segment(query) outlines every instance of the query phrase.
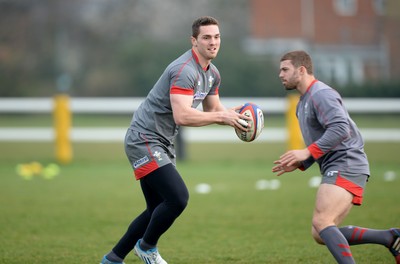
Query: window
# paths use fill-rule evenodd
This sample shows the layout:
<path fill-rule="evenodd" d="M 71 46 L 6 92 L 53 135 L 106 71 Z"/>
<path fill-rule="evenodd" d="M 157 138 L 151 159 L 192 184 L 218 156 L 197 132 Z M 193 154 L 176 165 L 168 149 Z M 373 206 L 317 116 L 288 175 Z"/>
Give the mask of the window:
<path fill-rule="evenodd" d="M 357 11 L 357 0 L 333 0 L 333 3 L 334 9 L 337 13 L 338 14 L 342 16 L 352 16 L 356 15 Z M 361 0 L 364 1 L 366 0 Z"/>
<path fill-rule="evenodd" d="M 374 9 L 377 15 L 384 15 L 386 10 L 387 0 L 372 0 L 373 9 Z"/>

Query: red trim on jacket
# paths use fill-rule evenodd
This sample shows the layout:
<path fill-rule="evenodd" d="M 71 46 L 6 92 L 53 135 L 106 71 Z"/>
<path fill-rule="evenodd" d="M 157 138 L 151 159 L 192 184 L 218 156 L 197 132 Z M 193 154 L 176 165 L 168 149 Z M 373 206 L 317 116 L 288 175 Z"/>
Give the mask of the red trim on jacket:
<path fill-rule="evenodd" d="M 324 155 L 324 152 L 320 149 L 316 143 L 312 143 L 309 147 L 308 145 L 308 149 L 315 160 L 319 158 Z"/>
<path fill-rule="evenodd" d="M 192 50 L 192 55 L 196 62 L 199 64 L 199 60 L 197 55 L 193 49 Z"/>
<path fill-rule="evenodd" d="M 307 88 L 306 90 L 306 94 L 312 86 L 312 85 L 318 81 L 317 79 L 314 79 Z"/>
<path fill-rule="evenodd" d="M 194 91 L 191 89 L 183 88 L 175 86 L 172 86 L 170 90 L 170 94 L 177 94 L 188 95 L 192 95 L 192 96 L 194 95 Z"/>

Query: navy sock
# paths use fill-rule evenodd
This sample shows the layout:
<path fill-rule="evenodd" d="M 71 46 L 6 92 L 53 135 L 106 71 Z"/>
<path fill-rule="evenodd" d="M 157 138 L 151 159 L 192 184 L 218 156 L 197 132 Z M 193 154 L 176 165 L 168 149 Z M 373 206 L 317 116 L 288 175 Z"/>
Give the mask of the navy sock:
<path fill-rule="evenodd" d="M 140 247 L 143 251 L 147 251 L 148 250 L 156 247 L 156 245 L 152 245 L 147 243 L 142 239 L 140 242 Z"/>
<path fill-rule="evenodd" d="M 116 262 L 123 262 L 123 259 L 118 256 L 112 251 L 110 252 L 106 255 L 106 257 L 109 261 Z"/>
<path fill-rule="evenodd" d="M 327 247 L 338 263 L 343 264 L 354 264 L 355 262 L 350 251 L 350 247 L 346 239 L 340 231 L 336 226 L 330 226 L 323 229 L 319 234 L 322 239 Z"/>
<path fill-rule="evenodd" d="M 344 227 L 338 228 L 347 240 L 350 245 L 367 244 L 367 243 L 374 244 L 380 244 L 388 247 L 393 239 L 393 234 L 388 230 L 377 230 L 359 227 L 353 226 L 346 226 Z"/>

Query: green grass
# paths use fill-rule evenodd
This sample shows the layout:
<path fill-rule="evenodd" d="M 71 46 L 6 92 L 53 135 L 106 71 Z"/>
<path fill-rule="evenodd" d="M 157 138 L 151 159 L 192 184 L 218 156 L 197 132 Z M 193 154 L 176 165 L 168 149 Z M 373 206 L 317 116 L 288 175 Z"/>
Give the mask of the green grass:
<path fill-rule="evenodd" d="M 285 144 L 255 143 L 239 143 L 235 144 L 188 144 L 188 161 L 178 163 L 178 167 L 187 184 L 191 194 L 189 205 L 182 215 L 161 239 L 159 245 L 161 254 L 171 264 L 264 263 L 335 263 L 326 248 L 315 243 L 310 236 L 310 223 L 316 189 L 308 187 L 308 179 L 319 174 L 316 166 L 305 172 L 297 172 L 279 177 L 281 188 L 273 191 L 255 191 L 255 183 L 261 179 L 275 179 L 271 172 L 272 161 L 284 151 Z M 0 263 L 98 263 L 103 254 L 107 253 L 124 232 L 132 219 L 144 209 L 144 201 L 138 184 L 133 178 L 131 169 L 124 155 L 122 143 L 84 143 L 74 144 L 74 161 L 70 165 L 61 165 L 61 174 L 49 181 L 37 176 L 31 180 L 23 180 L 15 171 L 16 164 L 37 161 L 45 165 L 53 162 L 54 150 L 51 143 L 28 143 L 0 142 Z M 400 197 L 400 158 L 398 154 L 400 143 L 367 143 L 366 147 L 371 163 L 372 176 L 367 186 L 364 203 L 361 207 L 355 207 L 344 223 L 376 228 L 386 228 L 400 225 L 400 208 L 398 204 Z M 373 245 L 352 246 L 353 253 L 358 263 L 394 263 L 393 259 L 384 247 Z M 196 193 L 193 188 L 200 183 L 211 184 L 212 192 L 206 195 Z M 398 175 L 395 181 L 387 182 L 383 179 L 384 172 L 392 170 Z M 126 258 L 126 263 L 141 263 L 131 254 Z"/>

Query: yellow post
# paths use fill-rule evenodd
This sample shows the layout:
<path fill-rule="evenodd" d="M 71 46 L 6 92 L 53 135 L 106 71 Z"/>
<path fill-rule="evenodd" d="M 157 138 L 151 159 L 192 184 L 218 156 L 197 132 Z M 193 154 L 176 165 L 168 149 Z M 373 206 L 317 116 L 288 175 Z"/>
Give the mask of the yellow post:
<path fill-rule="evenodd" d="M 299 95 L 295 94 L 289 94 L 287 98 L 288 105 L 286 115 L 288 138 L 287 145 L 288 143 L 288 149 L 300 149 L 305 147 L 303 141 L 301 132 L 296 115 L 296 107 L 299 99 Z"/>
<path fill-rule="evenodd" d="M 69 163 L 72 159 L 72 149 L 70 139 L 71 115 L 69 104 L 69 96 L 65 94 L 59 94 L 54 97 L 54 107 L 53 116 L 54 122 L 55 140 L 56 154 L 56 158 L 59 162 L 64 164 Z"/>

